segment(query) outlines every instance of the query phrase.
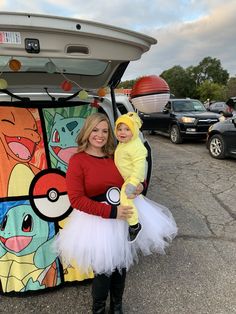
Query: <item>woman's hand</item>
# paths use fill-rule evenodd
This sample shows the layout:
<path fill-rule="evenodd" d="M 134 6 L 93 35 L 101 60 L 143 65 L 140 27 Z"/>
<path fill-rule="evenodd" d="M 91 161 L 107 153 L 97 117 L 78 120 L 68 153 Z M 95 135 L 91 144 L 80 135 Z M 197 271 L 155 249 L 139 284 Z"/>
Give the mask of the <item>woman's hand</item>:
<path fill-rule="evenodd" d="M 134 193 L 129 195 L 128 197 L 129 199 L 133 199 L 138 195 L 142 193 L 144 188 L 142 184 L 140 182 L 136 188 L 135 192 Z"/>
<path fill-rule="evenodd" d="M 132 217 L 133 213 L 132 207 L 130 206 L 125 206 L 119 205 L 117 208 L 117 219 L 127 220 L 127 219 Z"/>

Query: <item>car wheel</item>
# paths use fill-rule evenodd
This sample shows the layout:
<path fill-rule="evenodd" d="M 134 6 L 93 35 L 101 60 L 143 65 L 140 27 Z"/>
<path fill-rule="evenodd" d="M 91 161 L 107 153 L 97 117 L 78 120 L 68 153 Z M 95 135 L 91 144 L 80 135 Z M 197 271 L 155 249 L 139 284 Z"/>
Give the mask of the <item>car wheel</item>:
<path fill-rule="evenodd" d="M 170 136 L 171 142 L 175 144 L 179 144 L 182 143 L 183 140 L 182 139 L 179 129 L 177 125 L 173 125 L 171 128 L 170 132 Z"/>
<path fill-rule="evenodd" d="M 226 158 L 225 157 L 225 144 L 223 138 L 220 134 L 216 134 L 212 136 L 209 141 L 209 150 L 210 154 L 213 158 L 220 159 Z"/>

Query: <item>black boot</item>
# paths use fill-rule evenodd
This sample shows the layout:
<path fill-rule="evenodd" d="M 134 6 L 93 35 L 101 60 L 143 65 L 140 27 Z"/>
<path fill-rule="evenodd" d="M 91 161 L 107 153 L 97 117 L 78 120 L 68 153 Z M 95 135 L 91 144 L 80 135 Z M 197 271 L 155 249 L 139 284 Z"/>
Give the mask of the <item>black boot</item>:
<path fill-rule="evenodd" d="M 114 303 L 111 299 L 109 314 L 123 314 L 122 302 L 120 303 Z"/>
<path fill-rule="evenodd" d="M 110 309 L 109 313 L 112 314 L 123 314 L 122 301 L 123 294 L 125 286 L 126 271 L 127 270 L 123 269 L 122 273 L 118 273 L 120 272 L 117 270 L 112 274 L 111 278 L 110 297 Z"/>
<path fill-rule="evenodd" d="M 107 275 L 101 274 L 103 275 L 96 275 L 94 279 L 93 280 L 92 291 L 93 305 L 93 309 L 92 307 L 93 314 L 105 314 L 106 302 L 110 286 L 111 277 L 105 276 Z"/>
<path fill-rule="evenodd" d="M 95 300 L 94 299 L 93 304 L 92 313 L 95 314 L 105 314 L 106 302 L 107 301 Z"/>

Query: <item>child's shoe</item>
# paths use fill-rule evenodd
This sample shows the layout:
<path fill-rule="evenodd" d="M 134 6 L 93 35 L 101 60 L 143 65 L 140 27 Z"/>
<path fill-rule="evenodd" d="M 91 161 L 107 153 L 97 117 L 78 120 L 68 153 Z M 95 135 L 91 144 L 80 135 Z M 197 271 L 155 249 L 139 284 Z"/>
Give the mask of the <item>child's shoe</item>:
<path fill-rule="evenodd" d="M 131 243 L 135 241 L 135 239 L 136 241 L 138 236 L 139 236 L 142 229 L 142 226 L 139 222 L 137 225 L 133 226 L 129 226 L 129 237 L 128 241 Z"/>

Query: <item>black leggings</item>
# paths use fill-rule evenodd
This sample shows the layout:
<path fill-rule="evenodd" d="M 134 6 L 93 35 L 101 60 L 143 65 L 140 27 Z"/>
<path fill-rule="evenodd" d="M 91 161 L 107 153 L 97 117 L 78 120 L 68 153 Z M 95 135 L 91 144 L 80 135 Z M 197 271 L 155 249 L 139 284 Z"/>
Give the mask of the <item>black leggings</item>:
<path fill-rule="evenodd" d="M 112 276 L 108 276 L 104 274 L 96 275 L 94 279 L 93 278 L 92 292 L 93 302 L 106 302 L 109 292 L 110 290 L 111 302 L 117 303 L 121 303 L 124 290 L 125 287 L 126 271 L 124 268 L 121 273 L 117 270 L 114 271 L 111 275 Z"/>

